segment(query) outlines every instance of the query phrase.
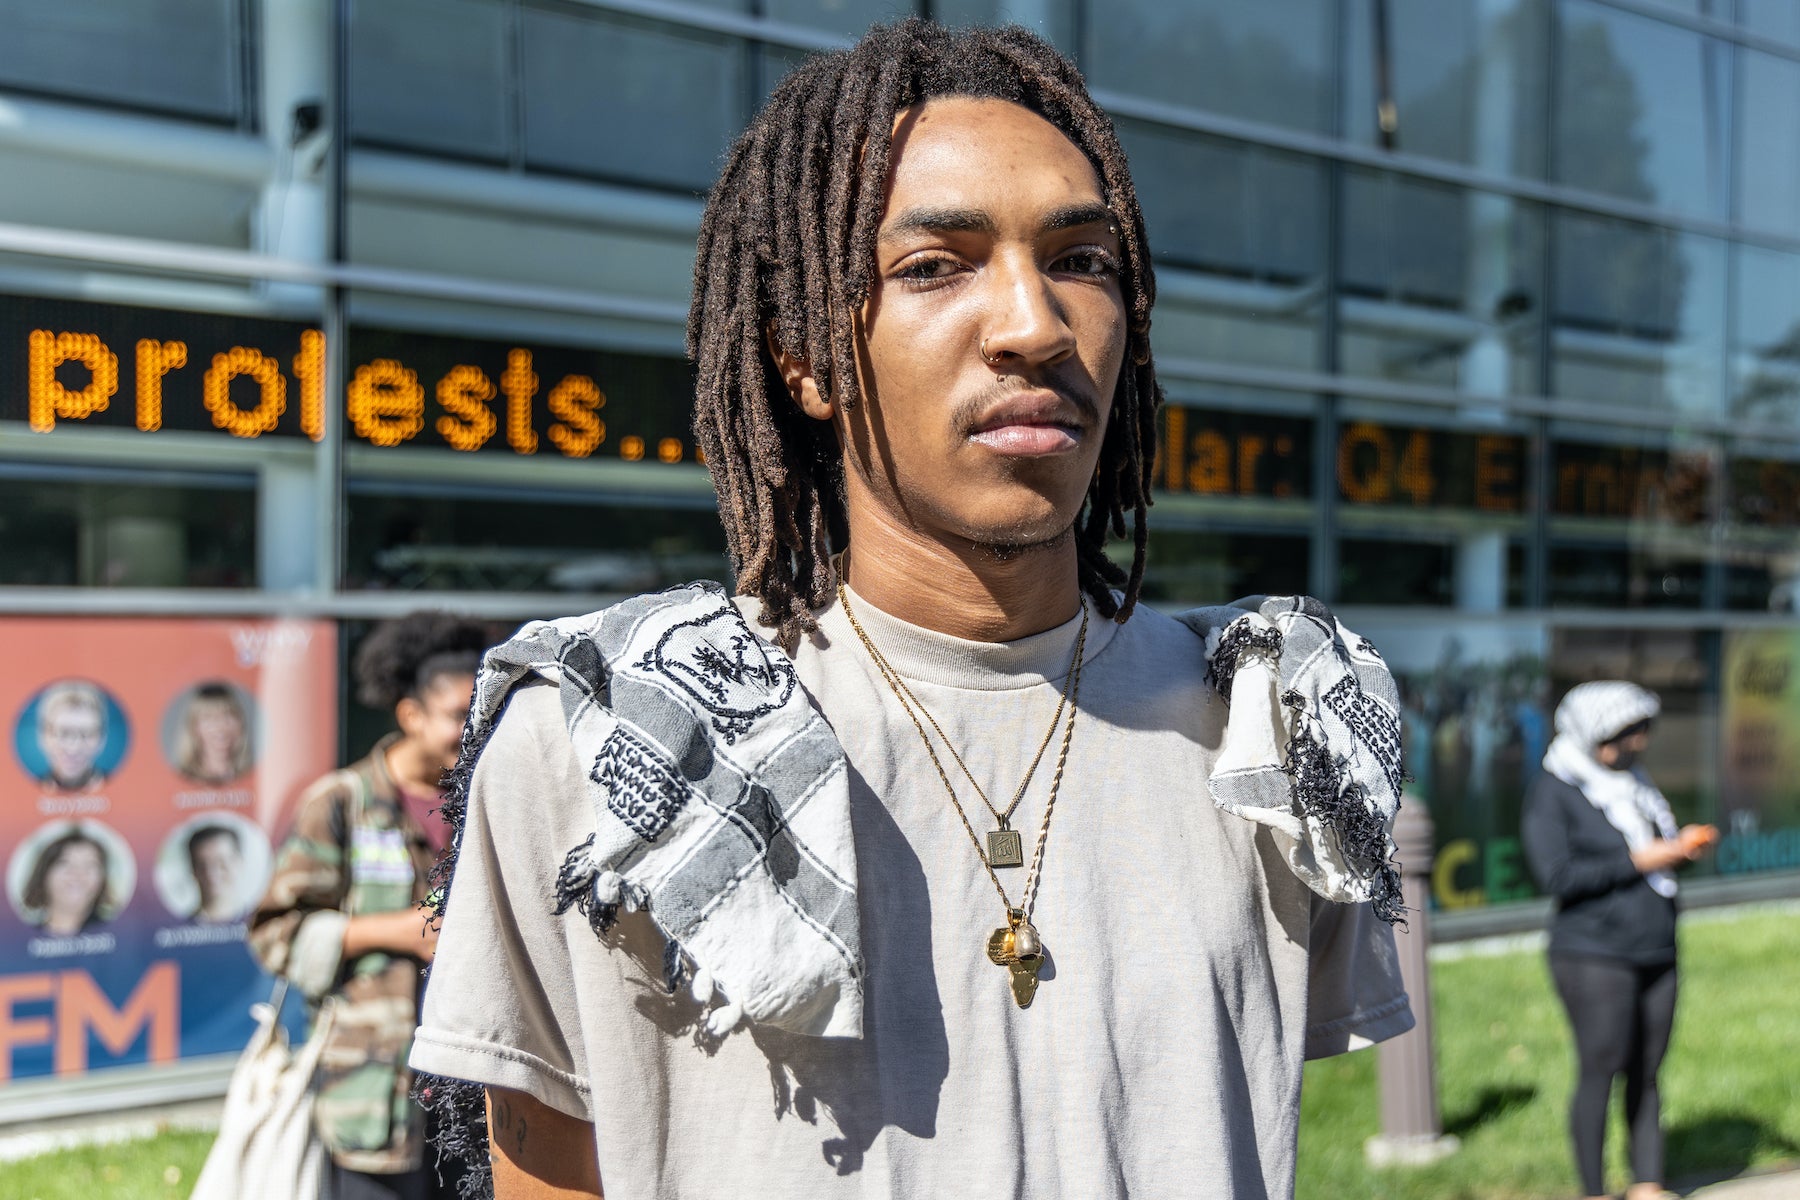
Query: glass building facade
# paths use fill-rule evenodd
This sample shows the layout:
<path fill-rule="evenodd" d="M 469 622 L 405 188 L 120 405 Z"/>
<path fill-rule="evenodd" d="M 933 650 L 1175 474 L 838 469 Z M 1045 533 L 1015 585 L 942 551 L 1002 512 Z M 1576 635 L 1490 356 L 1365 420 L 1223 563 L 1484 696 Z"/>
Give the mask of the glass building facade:
<path fill-rule="evenodd" d="M 1404 684 L 1413 787 L 1438 824 L 1434 900 L 1447 911 L 1529 898 L 1516 838 L 1520 794 L 1545 746 L 1555 701 L 1575 681 L 1624 675 L 1660 691 L 1666 708 L 1648 764 L 1684 819 L 1717 821 L 1726 838 L 1704 873 L 1800 881 L 1800 215 L 1800 7 L 1787 0 L 604 0 L 0 1 L 0 617 L 297 616 L 333 624 L 343 655 L 372 619 L 421 607 L 454 607 L 505 621 L 583 611 L 626 593 L 728 571 L 705 469 L 694 461 L 683 328 L 701 200 L 727 146 L 785 70 L 877 21 L 917 12 L 950 23 L 1021 22 L 1077 60 L 1129 150 L 1160 278 L 1153 338 L 1167 396 L 1146 595 L 1165 609 L 1259 593 L 1312 592 L 1381 644 Z M 341 747 L 360 753 L 376 724 L 343 694 Z"/>

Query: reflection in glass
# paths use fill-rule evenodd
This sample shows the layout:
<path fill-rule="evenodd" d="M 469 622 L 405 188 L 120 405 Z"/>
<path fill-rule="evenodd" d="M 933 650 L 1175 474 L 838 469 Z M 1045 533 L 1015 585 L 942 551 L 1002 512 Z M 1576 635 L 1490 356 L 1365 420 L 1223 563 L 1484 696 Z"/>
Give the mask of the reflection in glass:
<path fill-rule="evenodd" d="M 1405 541 L 1369 538 L 1343 538 L 1339 545 L 1339 573 L 1337 602 L 1344 604 L 1453 607 L 1456 599 L 1456 545 L 1449 541 Z"/>
<path fill-rule="evenodd" d="M 646 21 L 527 8 L 521 14 L 525 157 L 529 165 L 693 191 L 705 190 L 716 178 L 722 154 L 743 120 L 745 53 L 739 40 Z"/>
<path fill-rule="evenodd" d="M 1553 223 L 1557 249 L 1553 284 L 1552 393 L 1580 400 L 1710 415 L 1721 411 L 1725 301 L 1725 244 L 1719 240 L 1581 213 L 1558 212 Z"/>
<path fill-rule="evenodd" d="M 873 23 L 899 20 L 917 13 L 917 6 L 907 0 L 764 0 L 760 7 L 762 14 L 774 20 L 820 29 L 852 37 L 858 36 Z M 934 15 L 940 20 L 947 19 L 945 15 L 934 11 Z"/>
<path fill-rule="evenodd" d="M 1726 466 L 1726 518 L 1723 549 L 1725 555 L 1724 604 L 1728 609 L 1800 613 L 1800 461 L 1768 457 L 1769 447 L 1752 447 L 1747 455 L 1730 457 Z"/>
<path fill-rule="evenodd" d="M 1714 523 L 1717 448 L 1705 445 L 1681 446 L 1556 439 L 1551 442 L 1548 507 L 1551 517 L 1548 575 L 1549 600 L 1554 605 L 1633 608 L 1696 608 L 1708 604 L 1708 565 L 1717 555 L 1708 532 Z"/>
<path fill-rule="evenodd" d="M 1152 525 L 1143 595 L 1147 603 L 1176 605 L 1219 604 L 1248 595 L 1292 595 L 1306 593 L 1310 542 L 1306 536 L 1287 532 L 1228 532 Z"/>
<path fill-rule="evenodd" d="M 1192 0 L 1178 5 L 1159 0 L 1113 0 L 1082 6 L 1086 49 L 1083 68 L 1091 86 L 1252 120 L 1323 133 L 1331 130 L 1332 0 Z"/>
<path fill-rule="evenodd" d="M 510 46 L 508 8 L 493 0 L 364 0 L 352 7 L 350 38 L 350 124 L 355 140 L 465 158 L 506 161 L 512 152 L 508 98 Z"/>
<path fill-rule="evenodd" d="M 0 0 L 0 88 L 42 92 L 84 100 L 163 111 L 186 117 L 233 123 L 247 118 L 240 51 L 246 7 L 234 0 L 160 0 L 156 4 L 120 3 L 115 0 Z"/>
<path fill-rule="evenodd" d="M 0 586 L 244 588 L 256 585 L 256 484 L 250 476 L 52 468 L 0 463 Z"/>
<path fill-rule="evenodd" d="M 1719 636 L 1716 632 L 1679 628 L 1631 629 L 1577 627 L 1553 629 L 1549 660 L 1553 706 L 1575 684 L 1598 679 L 1628 679 L 1656 692 L 1661 702 L 1654 733 L 1641 765 L 1668 798 L 1679 822 L 1712 821 L 1717 811 L 1718 679 Z M 1683 872 L 1686 877 L 1712 869 L 1712 855 Z"/>
<path fill-rule="evenodd" d="M 1588 0 L 1565 0 L 1559 10 L 1553 172 L 1559 182 L 1696 216 L 1726 217 L 1724 181 L 1730 60 L 1724 44 L 1691 31 Z"/>
<path fill-rule="evenodd" d="M 1800 234 L 1800 62 L 1746 49 L 1739 51 L 1741 77 L 1740 130 L 1735 193 L 1739 220 L 1746 225 L 1793 237 Z"/>
<path fill-rule="evenodd" d="M 934 0 L 930 8 L 933 19 L 953 27 L 980 25 L 992 26 L 1016 23 L 1043 37 L 1072 58 L 1075 53 L 1075 0 Z"/>
<path fill-rule="evenodd" d="M 632 593 L 657 590 L 698 578 L 730 581 L 722 531 L 711 493 L 637 500 L 580 493 L 538 493 L 530 498 L 471 489 L 452 494 L 425 494 L 411 487 L 351 481 L 348 499 L 347 587 L 367 589 L 520 592 Z"/>
<path fill-rule="evenodd" d="M 1149 242 L 1159 268 L 1158 341 L 1186 356 L 1309 368 L 1318 362 L 1325 248 L 1325 174 L 1317 160 L 1139 122 L 1120 121 L 1119 133 L 1133 164 L 1134 183 L 1145 214 Z"/>
<path fill-rule="evenodd" d="M 1498 395 L 1538 391 L 1538 330 L 1542 306 L 1536 280 L 1543 242 L 1542 212 L 1535 206 L 1506 197 L 1352 167 L 1345 175 L 1345 227 L 1353 233 L 1342 242 L 1339 366 L 1348 374 L 1454 387 L 1473 394 Z"/>
<path fill-rule="evenodd" d="M 1796 5 L 1793 0 L 1738 0 L 1740 22 L 1745 29 L 1767 37 L 1800 46 L 1800 5 Z"/>
<path fill-rule="evenodd" d="M 1588 543 L 1555 541 L 1549 551 L 1549 602 L 1554 606 L 1605 608 L 1700 608 L 1704 602 L 1706 564 L 1692 548 L 1598 542 Z"/>
<path fill-rule="evenodd" d="M 1546 98 L 1546 7 L 1542 0 L 1490 0 L 1482 4 L 1444 3 L 1440 0 L 1386 0 L 1390 86 L 1397 120 L 1391 140 L 1397 150 L 1479 167 L 1495 174 L 1541 177 L 1543 170 L 1543 105 Z M 1379 144 L 1375 0 L 1349 0 L 1344 33 L 1345 137 L 1364 145 Z"/>
<path fill-rule="evenodd" d="M 1761 422 L 1792 424 L 1800 421 L 1800 256 L 1740 244 L 1733 249 L 1736 260 L 1733 302 L 1733 339 L 1730 356 L 1734 415 Z"/>

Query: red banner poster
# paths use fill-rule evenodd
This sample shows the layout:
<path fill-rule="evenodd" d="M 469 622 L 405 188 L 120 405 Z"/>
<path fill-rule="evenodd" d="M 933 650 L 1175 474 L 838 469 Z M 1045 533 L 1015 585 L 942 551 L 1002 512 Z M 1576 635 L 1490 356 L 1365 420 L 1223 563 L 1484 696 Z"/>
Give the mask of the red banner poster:
<path fill-rule="evenodd" d="M 336 630 L 330 622 L 262 619 L 58 618 L 0 618 L 10 668 L 0 679 L 0 716 L 10 720 L 0 813 L 0 853 L 7 903 L 0 907 L 0 1080 L 236 1052 L 251 1032 L 248 1008 L 269 986 L 244 944 L 244 916 L 266 886 L 272 855 L 301 789 L 335 765 Z"/>

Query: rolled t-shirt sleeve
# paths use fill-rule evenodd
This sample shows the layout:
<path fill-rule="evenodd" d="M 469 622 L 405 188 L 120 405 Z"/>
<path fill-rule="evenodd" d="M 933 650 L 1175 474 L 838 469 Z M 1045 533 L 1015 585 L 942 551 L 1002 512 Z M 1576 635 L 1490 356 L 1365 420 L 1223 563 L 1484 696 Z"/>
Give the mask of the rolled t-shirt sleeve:
<path fill-rule="evenodd" d="M 1308 1004 L 1305 1058 L 1322 1058 L 1369 1046 L 1410 1030 L 1415 1023 L 1401 976 L 1393 930 L 1375 914 L 1370 903 L 1338 903 L 1311 896 Z"/>
<path fill-rule="evenodd" d="M 585 777 L 564 731 L 557 689 L 546 684 L 522 686 L 514 693 L 478 761 L 469 789 L 468 808 L 448 903 L 409 1061 L 416 1071 L 525 1092 L 571 1117 L 592 1120 L 568 940 L 570 923 L 553 914 L 555 877 L 568 851 L 583 838 L 578 826 L 588 818 Z"/>

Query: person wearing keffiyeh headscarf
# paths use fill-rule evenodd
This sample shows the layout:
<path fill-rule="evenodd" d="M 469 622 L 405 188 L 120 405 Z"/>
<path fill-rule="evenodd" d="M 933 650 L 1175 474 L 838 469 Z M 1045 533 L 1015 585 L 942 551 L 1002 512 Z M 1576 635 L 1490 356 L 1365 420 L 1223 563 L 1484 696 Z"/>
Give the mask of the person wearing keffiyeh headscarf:
<path fill-rule="evenodd" d="M 1698 858 L 1718 836 L 1710 825 L 1678 828 L 1668 802 L 1639 765 L 1661 705 L 1656 694 L 1627 681 L 1595 681 L 1572 688 L 1555 711 L 1555 736 L 1526 800 L 1522 831 L 1526 859 L 1541 889 L 1557 900 L 1548 943 L 1551 973 L 1570 1020 L 1577 1048 L 1578 1076 L 1568 1124 L 1586 1196 L 1604 1198 L 1603 1145 L 1608 1100 L 1614 1076 L 1624 1074 L 1626 1117 L 1633 1176 L 1626 1200 L 1651 1200 L 1662 1195 L 1663 1153 L 1657 1073 L 1669 1042 L 1677 993 L 1675 922 L 1676 868 Z"/>

